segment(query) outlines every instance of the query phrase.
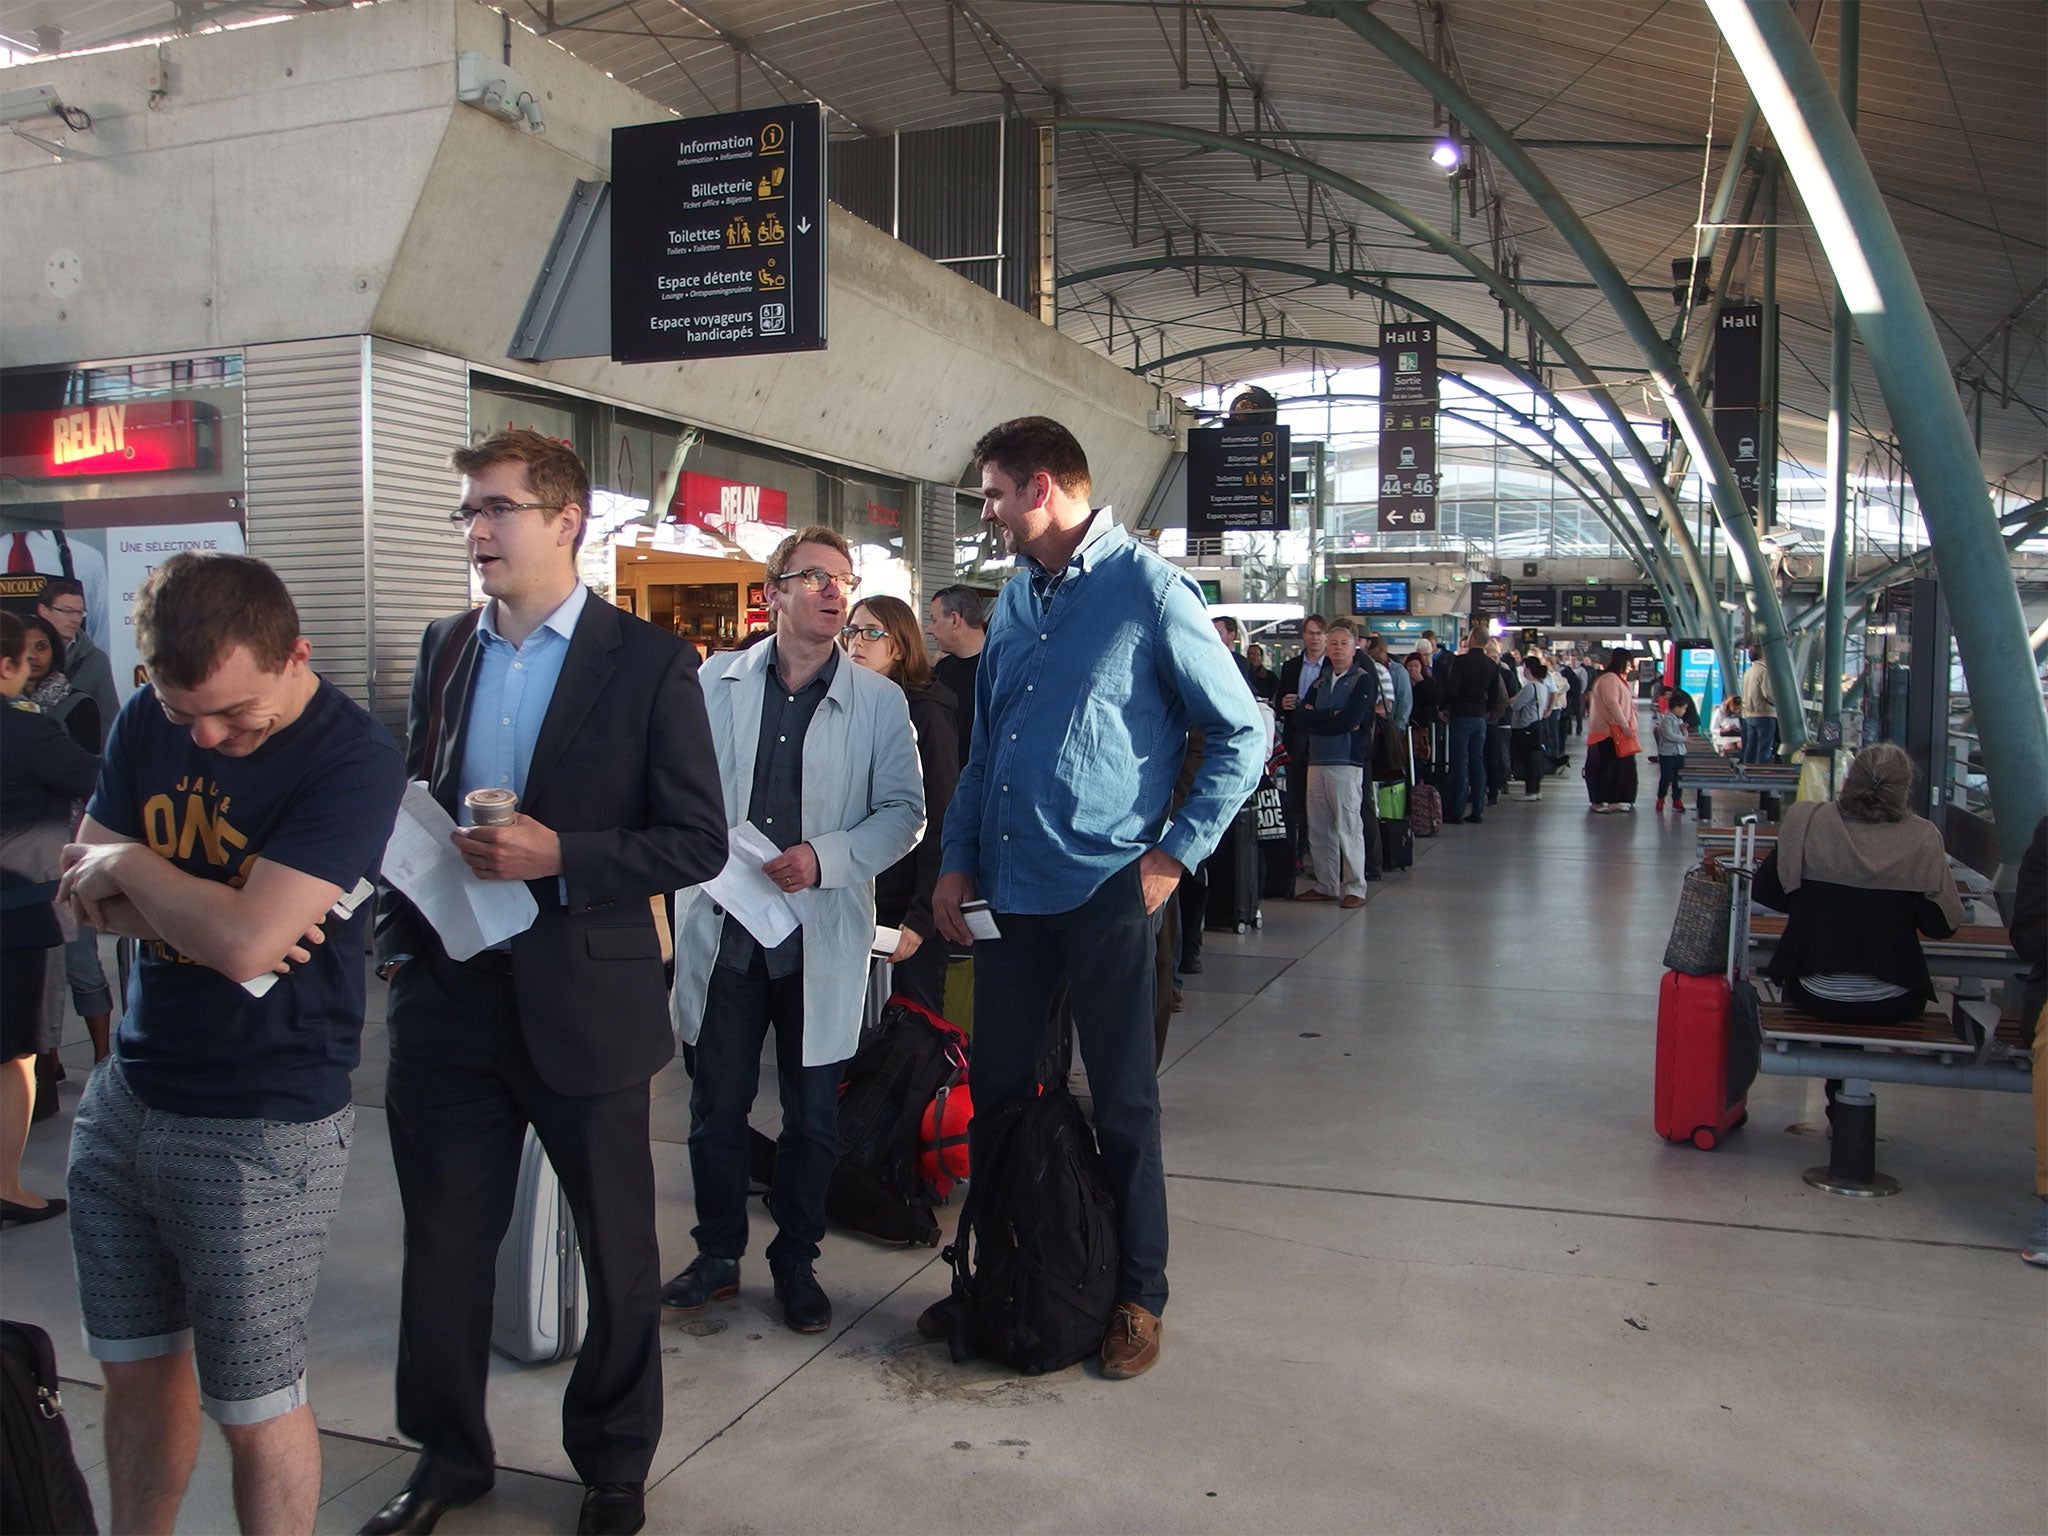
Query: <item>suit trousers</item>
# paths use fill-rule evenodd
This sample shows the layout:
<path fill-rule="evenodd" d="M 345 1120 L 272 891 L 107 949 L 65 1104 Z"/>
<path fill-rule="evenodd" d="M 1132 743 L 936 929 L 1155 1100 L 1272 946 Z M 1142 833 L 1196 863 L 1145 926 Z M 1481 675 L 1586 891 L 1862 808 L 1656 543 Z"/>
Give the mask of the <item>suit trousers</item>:
<path fill-rule="evenodd" d="M 1156 1065 L 1154 957 L 1158 916 L 1145 913 L 1136 860 L 1110 876 L 1080 907 L 1058 914 L 992 913 L 1002 937 L 974 944 L 976 993 L 972 1080 L 977 1105 L 992 1109 L 1018 1093 L 1031 1091 L 1055 1041 L 1048 1024 L 1060 980 L 1068 984 L 1076 1038 L 1087 1071 L 1095 1131 L 1116 1200 L 1122 1250 L 1116 1296 L 1159 1315 L 1166 1305 L 1168 1231 Z"/>
<path fill-rule="evenodd" d="M 494 1456 L 485 1410 L 496 1258 L 511 1218 L 525 1130 L 530 1123 L 551 1160 L 574 1215 L 590 1299 L 589 1325 L 563 1400 L 563 1445 L 584 1482 L 644 1482 L 662 1427 L 659 1248 L 656 1238 L 647 1082 L 591 1098 L 562 1095 L 542 1081 L 525 1048 L 509 957 L 487 953 L 468 963 L 453 961 L 432 942 L 395 977 L 391 1000 L 387 1119 L 405 1224 L 397 1388 L 397 1427 L 424 1448 L 414 1485 L 434 1495 L 471 1495 L 493 1478 Z"/>

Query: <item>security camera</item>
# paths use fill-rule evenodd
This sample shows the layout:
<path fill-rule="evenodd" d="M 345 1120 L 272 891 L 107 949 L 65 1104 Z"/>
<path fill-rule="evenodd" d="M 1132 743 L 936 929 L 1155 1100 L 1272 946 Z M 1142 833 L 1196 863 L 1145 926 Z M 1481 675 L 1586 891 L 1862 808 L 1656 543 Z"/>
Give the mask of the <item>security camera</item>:
<path fill-rule="evenodd" d="M 61 105 L 54 85 L 42 84 L 0 91 L 0 125 L 11 125 L 43 118 L 61 110 Z"/>

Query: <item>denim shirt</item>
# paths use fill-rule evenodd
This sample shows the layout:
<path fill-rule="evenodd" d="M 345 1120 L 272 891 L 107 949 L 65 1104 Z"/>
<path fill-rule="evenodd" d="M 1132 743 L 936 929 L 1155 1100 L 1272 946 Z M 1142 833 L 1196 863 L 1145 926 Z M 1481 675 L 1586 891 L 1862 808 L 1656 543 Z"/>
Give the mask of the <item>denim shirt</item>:
<path fill-rule="evenodd" d="M 1191 869 L 1207 856 L 1260 779 L 1265 734 L 1253 695 L 1207 617 L 1199 589 L 1182 571 L 1136 544 L 1105 509 L 1096 510 L 1071 561 L 1056 573 L 1028 561 L 997 597 L 981 658 L 971 752 L 945 820 L 943 869 L 968 874 L 996 911 L 1048 915 L 1078 908 L 1112 874 L 1155 846 Z M 1169 822 L 1169 804 L 1192 727 L 1204 737 L 1204 756 L 1186 803 Z"/>

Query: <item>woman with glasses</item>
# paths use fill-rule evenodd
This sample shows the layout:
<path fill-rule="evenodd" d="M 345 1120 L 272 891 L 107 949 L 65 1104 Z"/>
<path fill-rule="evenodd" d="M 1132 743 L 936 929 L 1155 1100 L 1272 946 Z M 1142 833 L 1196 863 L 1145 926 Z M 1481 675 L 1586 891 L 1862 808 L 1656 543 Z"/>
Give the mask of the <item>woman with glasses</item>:
<path fill-rule="evenodd" d="M 890 678 L 904 690 L 916 735 L 924 786 L 926 810 L 925 832 L 917 847 L 877 877 L 875 891 L 877 925 L 899 928 L 901 937 L 893 955 L 893 991 L 942 1015 L 947 961 L 946 944 L 937 937 L 930 899 L 940 871 L 944 818 L 960 772 L 955 695 L 934 678 L 920 626 L 910 606 L 895 597 L 875 596 L 855 605 L 842 636 L 849 656 L 857 665 Z"/>

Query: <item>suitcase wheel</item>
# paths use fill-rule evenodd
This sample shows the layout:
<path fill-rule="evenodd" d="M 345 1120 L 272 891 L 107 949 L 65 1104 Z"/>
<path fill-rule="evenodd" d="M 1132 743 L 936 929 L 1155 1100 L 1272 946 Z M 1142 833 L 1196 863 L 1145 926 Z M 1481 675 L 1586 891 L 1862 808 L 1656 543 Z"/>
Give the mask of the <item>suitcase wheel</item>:
<path fill-rule="evenodd" d="M 1703 1151 L 1713 1150 L 1718 1143 L 1718 1136 L 1712 1127 L 1702 1126 L 1694 1131 L 1691 1138 L 1693 1145 Z"/>
<path fill-rule="evenodd" d="M 1233 924 L 1232 931 L 1236 934 L 1243 935 L 1251 925 L 1242 921 Z"/>

